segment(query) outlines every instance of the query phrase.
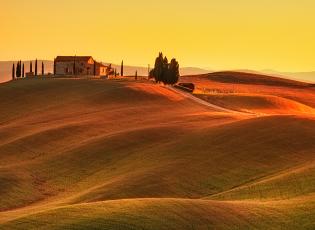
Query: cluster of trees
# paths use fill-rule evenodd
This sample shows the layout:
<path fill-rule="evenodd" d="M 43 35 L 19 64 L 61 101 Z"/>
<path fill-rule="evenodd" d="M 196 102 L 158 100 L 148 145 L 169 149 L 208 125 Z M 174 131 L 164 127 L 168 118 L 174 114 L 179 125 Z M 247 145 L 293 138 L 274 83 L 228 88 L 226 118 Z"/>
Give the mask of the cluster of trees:
<path fill-rule="evenodd" d="M 24 77 L 25 73 L 24 68 L 24 62 L 23 65 L 21 61 L 18 61 L 15 68 L 15 64 L 13 62 L 12 71 L 12 79 Z"/>
<path fill-rule="evenodd" d="M 15 67 L 15 63 L 13 63 L 12 70 L 12 78 L 13 80 L 17 78 L 24 78 L 25 76 L 25 69 L 24 62 L 22 65 L 22 61 L 18 61 Z M 32 61 L 30 62 L 29 73 L 33 74 L 35 76 L 38 76 L 38 62 L 36 58 L 35 63 L 35 72 L 33 73 L 33 65 Z M 41 74 L 44 75 L 45 73 L 45 67 L 43 61 L 42 64 L 42 69 Z"/>
<path fill-rule="evenodd" d="M 156 58 L 155 63 L 154 69 L 151 70 L 149 74 L 151 78 L 154 78 L 157 83 L 161 83 L 168 84 L 172 85 L 177 83 L 179 79 L 180 75 L 179 70 L 179 64 L 175 58 L 173 58 L 169 63 L 166 56 L 164 57 L 162 52 L 160 52 L 158 57 Z"/>

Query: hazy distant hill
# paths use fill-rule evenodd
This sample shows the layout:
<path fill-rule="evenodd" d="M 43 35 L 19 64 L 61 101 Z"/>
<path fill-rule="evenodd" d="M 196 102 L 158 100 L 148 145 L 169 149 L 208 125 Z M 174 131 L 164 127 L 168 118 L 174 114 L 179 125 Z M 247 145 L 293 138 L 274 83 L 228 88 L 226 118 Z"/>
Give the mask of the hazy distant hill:
<path fill-rule="evenodd" d="M 10 80 L 11 78 L 11 73 L 13 61 L 0 61 L 0 82 L 4 82 Z M 131 66 L 125 65 L 124 68 L 124 74 L 127 75 L 134 75 L 137 70 L 139 76 L 147 76 L 148 74 L 148 67 L 135 66 Z M 180 69 L 180 70 L 181 75 L 185 75 L 204 74 L 210 72 L 209 70 L 193 67 L 184 67 Z M 45 72 L 53 72 L 53 61 L 45 60 L 44 59 L 45 68 Z M 25 61 L 25 72 L 29 72 L 29 67 L 30 61 Z M 112 67 L 117 69 L 118 74 L 120 71 L 120 65 L 117 65 L 113 64 Z M 41 64 L 42 60 L 39 60 L 39 73 L 41 70 Z M 34 64 L 33 62 L 33 66 L 34 68 Z"/>
<path fill-rule="evenodd" d="M 10 80 L 12 75 L 12 69 L 13 61 L 0 61 L 0 83 L 3 82 Z M 41 70 L 41 65 L 42 61 L 44 62 L 45 67 L 45 71 L 46 73 L 51 72 L 53 72 L 53 62 L 51 61 L 44 60 L 38 60 L 38 71 L 40 74 Z M 25 65 L 25 72 L 29 72 L 30 65 L 30 61 L 23 61 L 23 62 Z M 35 65 L 35 61 L 33 61 L 33 70 L 34 72 Z M 16 63 L 16 61 L 13 62 Z"/>
<path fill-rule="evenodd" d="M 270 74 L 277 76 L 290 78 L 296 80 L 301 80 L 313 83 L 315 83 L 315 71 L 305 72 L 280 72 L 273 70 L 263 70 L 262 72 Z"/>
<path fill-rule="evenodd" d="M 275 77 L 285 78 L 288 79 L 306 82 L 313 83 L 315 83 L 315 71 L 305 72 L 282 72 L 274 70 L 267 69 L 259 71 L 252 70 L 246 69 L 239 69 L 235 70 L 231 70 L 237 72 L 242 72 L 256 74 L 263 74 L 271 75 Z"/>
<path fill-rule="evenodd" d="M 267 74 L 279 77 L 309 82 L 315 83 L 315 71 L 311 72 L 280 72 L 272 70 L 252 71 L 254 70 L 238 70 L 236 71 L 258 74 Z M 12 61 L 0 61 L 0 82 L 4 82 L 12 78 L 11 77 Z M 124 75 L 133 76 L 137 70 L 139 76 L 148 76 L 148 67 L 137 66 L 133 66 L 125 65 L 124 68 Z M 213 72 L 212 70 L 208 70 L 196 67 L 184 67 L 180 69 L 180 73 L 183 77 L 183 75 L 198 75 Z M 53 72 L 53 61 L 44 60 L 45 66 L 45 72 Z M 116 68 L 118 73 L 120 72 L 120 65 L 112 64 L 112 68 Z M 29 70 L 29 65 L 30 61 L 25 61 L 26 72 L 30 71 Z M 39 60 L 39 71 L 41 71 L 41 64 L 42 60 Z M 104 63 L 107 64 L 109 63 Z"/>

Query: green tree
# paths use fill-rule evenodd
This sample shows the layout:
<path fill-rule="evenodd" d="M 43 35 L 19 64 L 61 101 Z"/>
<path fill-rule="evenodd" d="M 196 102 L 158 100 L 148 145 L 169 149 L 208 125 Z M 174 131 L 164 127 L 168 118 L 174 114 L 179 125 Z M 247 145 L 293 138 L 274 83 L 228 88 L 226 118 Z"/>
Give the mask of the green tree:
<path fill-rule="evenodd" d="M 121 67 L 121 71 L 120 72 L 121 76 L 124 76 L 124 62 L 122 60 Z"/>
<path fill-rule="evenodd" d="M 15 77 L 18 78 L 19 76 L 18 77 L 19 73 L 18 75 L 19 67 L 19 62 L 17 62 L 15 72 Z"/>
<path fill-rule="evenodd" d="M 170 63 L 169 65 L 168 72 L 168 84 L 171 84 L 172 85 L 177 83 L 179 79 L 180 75 L 179 70 L 179 64 L 175 58 L 173 58 Z"/>
<path fill-rule="evenodd" d="M 32 61 L 30 61 L 30 71 L 28 72 L 32 73 L 33 72 L 32 65 Z"/>
<path fill-rule="evenodd" d="M 20 71 L 20 77 L 22 77 L 22 61 L 20 59 L 20 65 L 19 63 Z"/>
<path fill-rule="evenodd" d="M 35 63 L 35 76 L 39 75 L 38 74 L 38 62 L 36 58 Z"/>
<path fill-rule="evenodd" d="M 157 83 L 163 82 L 165 84 L 170 84 L 172 85 L 177 83 L 180 76 L 179 73 L 179 63 L 173 58 L 169 64 L 167 57 L 163 57 L 163 53 L 159 53 L 159 56 L 156 58 L 155 63 L 154 69 L 150 71 L 150 77 L 154 77 Z"/>
<path fill-rule="evenodd" d="M 162 82 L 163 70 L 163 63 L 164 57 L 163 59 L 163 54 L 164 53 L 160 52 L 158 57 L 157 57 L 155 61 L 155 65 L 153 70 L 153 74 L 156 82 L 158 83 Z"/>
<path fill-rule="evenodd" d="M 154 78 L 154 69 L 151 69 L 149 73 L 149 79 Z"/>
<path fill-rule="evenodd" d="M 25 66 L 23 62 L 22 71 L 22 78 L 26 77 L 25 76 Z"/>
<path fill-rule="evenodd" d="M 21 70 L 20 65 L 20 61 L 18 61 L 16 67 L 16 78 L 20 78 L 21 76 Z"/>
<path fill-rule="evenodd" d="M 56 74 L 56 58 L 54 58 L 54 62 L 53 65 L 54 63 L 53 72 L 55 76 Z"/>
<path fill-rule="evenodd" d="M 42 61 L 42 76 L 44 76 L 45 70 L 44 63 Z"/>
<path fill-rule="evenodd" d="M 12 71 L 12 80 L 16 79 L 15 78 L 15 64 L 13 62 Z"/>
<path fill-rule="evenodd" d="M 168 82 L 168 77 L 169 73 L 168 72 L 168 68 L 169 66 L 167 57 L 165 56 L 163 60 L 162 71 L 161 81 L 165 84 L 169 83 Z"/>

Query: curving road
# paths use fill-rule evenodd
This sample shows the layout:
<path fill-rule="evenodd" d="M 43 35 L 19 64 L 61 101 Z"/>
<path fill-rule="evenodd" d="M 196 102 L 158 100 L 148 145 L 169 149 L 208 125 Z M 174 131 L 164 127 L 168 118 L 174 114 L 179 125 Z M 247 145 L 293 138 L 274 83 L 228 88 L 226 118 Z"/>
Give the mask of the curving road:
<path fill-rule="evenodd" d="M 192 94 L 181 90 L 171 86 L 162 86 L 170 90 L 179 94 L 180 94 L 186 98 L 188 98 L 202 105 L 209 107 L 218 111 L 237 114 L 242 115 L 246 115 L 261 116 L 260 114 L 248 112 L 242 112 L 233 110 L 218 106 L 214 104 L 208 102 L 197 97 L 196 97 Z"/>

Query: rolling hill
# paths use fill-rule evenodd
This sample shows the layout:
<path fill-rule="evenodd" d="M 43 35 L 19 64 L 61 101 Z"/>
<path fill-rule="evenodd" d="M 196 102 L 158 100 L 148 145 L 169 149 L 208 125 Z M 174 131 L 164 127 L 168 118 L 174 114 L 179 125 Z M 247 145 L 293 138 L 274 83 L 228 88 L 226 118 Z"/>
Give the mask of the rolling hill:
<path fill-rule="evenodd" d="M 210 80 L 223 83 L 230 83 L 245 84 L 260 85 L 281 86 L 302 87 L 306 87 L 310 85 L 310 84 L 298 81 L 267 75 L 255 73 L 243 72 L 227 71 L 224 71 L 220 72 L 215 72 L 206 74 L 200 77 L 210 78 L 208 79 Z"/>
<path fill-rule="evenodd" d="M 315 107 L 315 103 L 313 99 L 315 96 L 315 89 L 313 84 L 266 75 L 256 73 L 240 72 L 227 71 L 225 72 L 216 72 L 208 74 L 184 76 L 179 80 L 182 82 L 193 82 L 196 86 L 195 94 L 200 95 L 205 95 L 204 99 L 210 99 L 213 103 L 214 101 L 230 106 L 229 100 L 233 98 L 239 98 L 244 104 L 242 105 L 245 109 L 251 107 L 250 103 L 252 103 L 254 98 L 261 101 L 254 107 L 259 105 L 262 101 L 268 101 L 276 104 L 280 102 L 283 106 L 286 103 L 281 99 L 288 99 L 287 104 L 291 104 L 297 102 L 313 108 Z M 263 96 L 267 98 L 264 99 L 260 98 Z M 221 101 L 217 100 L 220 98 Z"/>
<path fill-rule="evenodd" d="M 221 112 L 200 104 L 163 86 L 144 81 L 68 79 L 26 79 L 0 84 L 0 108 L 0 134 L 0 229 L 298 229 L 313 229 L 315 225 L 315 185 L 314 181 L 315 157 L 315 119 L 312 103 L 303 103 L 308 99 L 314 99 L 312 89 L 298 83 L 281 82 L 281 86 L 270 85 L 264 80 L 257 91 L 257 81 L 240 84 L 239 94 L 221 93 L 227 106 L 235 110 L 250 110 L 255 113 L 244 114 Z M 217 91 L 230 89 L 230 83 L 201 77 L 186 77 L 201 87 L 212 85 Z M 274 93 L 266 97 L 265 91 Z"/>

